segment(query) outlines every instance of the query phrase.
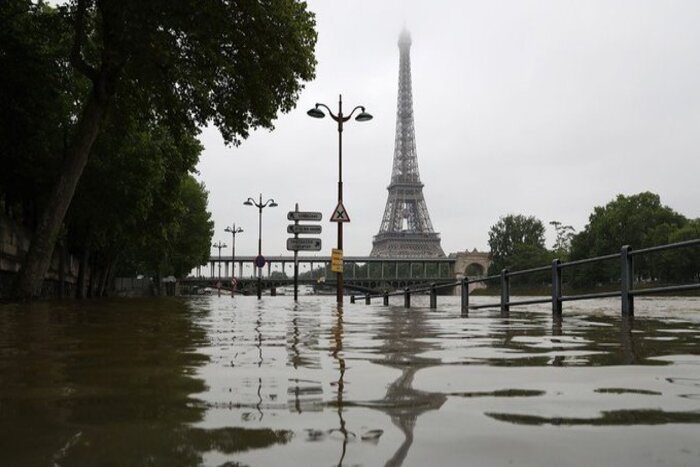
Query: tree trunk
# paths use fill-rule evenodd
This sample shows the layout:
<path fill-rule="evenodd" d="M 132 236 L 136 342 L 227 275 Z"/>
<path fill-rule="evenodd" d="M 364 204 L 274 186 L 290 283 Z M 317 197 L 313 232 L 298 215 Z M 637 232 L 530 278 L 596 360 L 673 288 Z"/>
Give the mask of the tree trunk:
<path fill-rule="evenodd" d="M 92 298 L 94 294 L 93 295 L 93 291 L 96 279 L 95 278 L 97 274 L 97 268 L 95 258 L 94 254 L 89 262 L 90 266 L 90 272 L 88 277 L 87 286 L 87 292 L 86 294 L 87 298 Z"/>
<path fill-rule="evenodd" d="M 19 299 L 28 300 L 37 295 L 40 291 L 43 280 L 50 266 L 51 259 L 60 228 L 73 197 L 79 180 L 88 161 L 91 148 L 98 134 L 107 106 L 106 99 L 100 99 L 93 90 L 84 109 L 77 127 L 74 141 L 67 153 L 62 169 L 48 202 L 43 211 L 15 286 L 14 296 Z"/>
<path fill-rule="evenodd" d="M 106 264 L 101 270 L 101 274 L 96 295 L 99 297 L 104 297 L 108 274 L 108 267 Z"/>
<path fill-rule="evenodd" d="M 78 299 L 82 299 L 85 298 L 86 292 L 86 279 L 88 272 L 89 258 L 90 254 L 89 249 L 86 245 L 81 253 L 78 277 L 76 283 L 76 293 L 75 297 Z"/>
<path fill-rule="evenodd" d="M 59 266 L 59 283 L 58 298 L 63 300 L 65 293 L 65 269 L 66 251 L 65 240 L 60 243 Z"/>

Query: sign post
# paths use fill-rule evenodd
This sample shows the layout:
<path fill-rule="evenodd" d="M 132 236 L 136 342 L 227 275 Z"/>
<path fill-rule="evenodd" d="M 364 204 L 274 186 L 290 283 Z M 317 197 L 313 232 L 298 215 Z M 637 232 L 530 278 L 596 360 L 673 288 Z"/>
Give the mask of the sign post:
<path fill-rule="evenodd" d="M 320 225 L 299 224 L 299 221 L 319 221 L 323 218 L 320 212 L 305 212 L 299 211 L 298 203 L 296 203 L 294 211 L 288 212 L 288 220 L 294 221 L 294 224 L 288 225 L 287 232 L 295 236 L 287 240 L 287 250 L 294 252 L 294 302 L 298 301 L 298 250 L 311 251 L 320 251 L 321 247 L 321 238 L 299 238 L 299 234 L 320 234 L 322 230 Z"/>

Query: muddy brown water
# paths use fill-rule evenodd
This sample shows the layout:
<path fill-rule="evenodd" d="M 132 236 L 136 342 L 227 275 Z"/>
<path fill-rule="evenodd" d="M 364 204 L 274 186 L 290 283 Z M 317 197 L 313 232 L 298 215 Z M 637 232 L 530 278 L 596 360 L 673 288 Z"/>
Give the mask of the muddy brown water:
<path fill-rule="evenodd" d="M 303 296 L 296 305 L 290 297 L 210 297 L 171 299 L 90 301 L 0 306 L 0 465 L 75 465 L 384 466 L 477 465 L 576 466 L 607 465 L 700 465 L 700 298 L 653 298 L 637 301 L 634 319 L 621 319 L 618 300 L 566 303 L 562 319 L 553 319 L 546 306 L 514 309 L 505 317 L 499 311 L 479 310 L 461 318 L 457 297 L 439 297 L 438 310 L 429 310 L 427 296 L 414 299 L 410 310 L 403 309 L 400 297 L 389 306 L 346 303 L 340 312 L 332 297 Z"/>

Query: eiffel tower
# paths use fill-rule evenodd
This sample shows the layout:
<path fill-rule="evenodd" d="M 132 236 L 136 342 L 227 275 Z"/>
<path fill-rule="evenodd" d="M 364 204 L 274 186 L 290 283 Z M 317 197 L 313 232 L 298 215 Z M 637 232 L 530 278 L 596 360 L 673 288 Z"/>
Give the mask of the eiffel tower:
<path fill-rule="evenodd" d="M 390 185 L 388 187 L 388 197 L 379 232 L 374 238 L 371 257 L 445 257 L 441 247 L 439 234 L 434 232 L 422 190 L 424 185 L 420 182 L 416 149 L 412 99 L 410 60 L 411 37 L 405 28 L 400 34 L 398 44 L 400 52 L 399 82 L 394 158 Z"/>

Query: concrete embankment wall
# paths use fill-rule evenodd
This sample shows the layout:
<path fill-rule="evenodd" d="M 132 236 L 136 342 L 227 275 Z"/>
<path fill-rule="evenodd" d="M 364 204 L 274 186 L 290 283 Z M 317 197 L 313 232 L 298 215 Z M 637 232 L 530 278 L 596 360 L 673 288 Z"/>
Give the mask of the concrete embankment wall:
<path fill-rule="evenodd" d="M 22 226 L 18 225 L 3 214 L 0 214 L 0 299 L 9 297 L 12 286 L 30 245 L 31 232 Z M 43 283 L 41 296 L 47 298 L 60 296 L 61 279 L 60 269 L 63 265 L 63 290 L 65 295 L 69 296 L 73 294 L 77 280 L 79 265 L 77 258 L 67 254 L 61 263 L 61 251 L 57 248 L 54 252 L 49 270 Z"/>

